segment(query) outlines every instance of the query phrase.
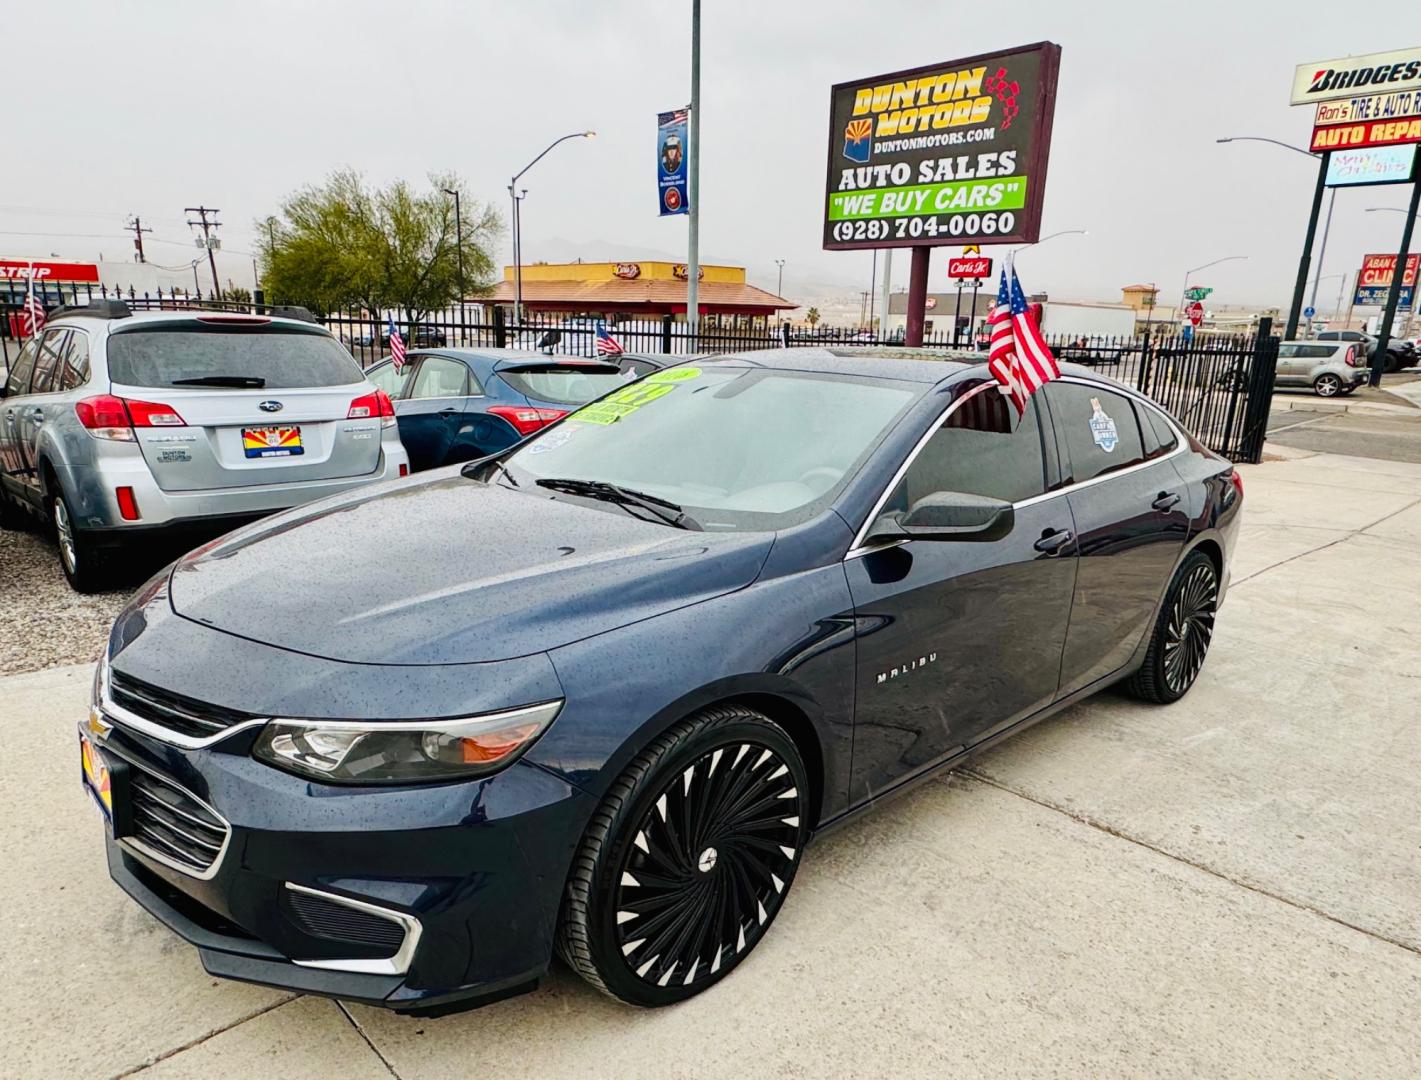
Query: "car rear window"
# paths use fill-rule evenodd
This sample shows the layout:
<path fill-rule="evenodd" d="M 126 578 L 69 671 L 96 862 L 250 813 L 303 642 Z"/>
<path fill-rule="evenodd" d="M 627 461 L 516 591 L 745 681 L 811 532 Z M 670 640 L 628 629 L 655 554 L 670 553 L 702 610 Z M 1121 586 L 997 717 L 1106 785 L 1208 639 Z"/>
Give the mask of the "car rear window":
<path fill-rule="evenodd" d="M 625 384 L 629 376 L 615 368 L 589 367 L 577 365 L 548 365 L 541 367 L 499 371 L 500 377 L 517 391 L 534 400 L 558 404 L 583 405 Z"/>
<path fill-rule="evenodd" d="M 337 341 L 324 334 L 273 326 L 208 328 L 181 324 L 174 328 L 159 326 L 139 328 L 111 334 L 107 347 L 109 378 L 116 384 L 146 387 L 172 387 L 188 380 L 219 377 L 260 378 L 267 390 L 350 385 L 362 382 L 364 377 L 357 363 Z"/>

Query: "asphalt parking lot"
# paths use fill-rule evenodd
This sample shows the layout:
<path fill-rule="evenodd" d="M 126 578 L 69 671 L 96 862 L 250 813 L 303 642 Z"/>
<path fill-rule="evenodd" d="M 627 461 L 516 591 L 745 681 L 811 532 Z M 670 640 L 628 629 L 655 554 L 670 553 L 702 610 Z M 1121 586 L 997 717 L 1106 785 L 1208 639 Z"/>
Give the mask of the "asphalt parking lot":
<path fill-rule="evenodd" d="M 1245 468 L 1246 514 L 1234 582 L 1202 680 L 1182 703 L 1162 710 L 1107 693 L 814 845 L 774 931 L 733 977 L 700 998 L 666 1011 L 637 1012 L 606 999 L 560 968 L 537 993 L 443 1020 L 414 1019 L 210 979 L 192 952 L 107 882 L 97 815 L 78 787 L 74 723 L 84 710 L 91 668 L 82 662 L 0 679 L 0 723 L 24 733 L 0 764 L 0 846 L 9 856 L 0 892 L 12 972 L 0 988 L 5 1074 L 25 1077 L 262 1075 L 288 1077 L 831 1076 L 954 1074 L 1006 1076 L 1415 1076 L 1416 1017 L 1421 1014 L 1421 831 L 1414 792 L 1421 767 L 1421 684 L 1415 669 L 1421 590 L 1421 464 L 1355 459 L 1280 447 L 1263 466 Z"/>

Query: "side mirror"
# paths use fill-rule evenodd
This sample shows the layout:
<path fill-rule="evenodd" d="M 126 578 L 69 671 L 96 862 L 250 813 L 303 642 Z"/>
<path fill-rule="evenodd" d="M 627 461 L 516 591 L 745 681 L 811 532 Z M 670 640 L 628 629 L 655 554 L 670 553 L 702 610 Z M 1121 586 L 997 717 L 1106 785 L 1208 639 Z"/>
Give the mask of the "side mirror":
<path fill-rule="evenodd" d="M 870 532 L 868 540 L 910 539 L 927 540 L 990 541 L 1000 538 L 1010 532 L 1014 522 L 1013 504 L 1000 500 L 958 492 L 937 492 L 917 501 L 905 514 L 883 516 Z"/>

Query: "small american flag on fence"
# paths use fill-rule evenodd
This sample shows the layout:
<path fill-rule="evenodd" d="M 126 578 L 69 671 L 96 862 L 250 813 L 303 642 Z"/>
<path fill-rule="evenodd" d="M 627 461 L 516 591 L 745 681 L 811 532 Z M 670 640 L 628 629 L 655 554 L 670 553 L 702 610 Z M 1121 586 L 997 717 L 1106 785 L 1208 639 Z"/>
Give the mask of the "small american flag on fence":
<path fill-rule="evenodd" d="M 46 313 L 42 302 L 35 296 L 33 284 L 33 267 L 31 273 L 26 298 L 22 306 L 21 315 L 21 328 L 22 334 L 33 337 L 42 331 L 46 322 Z"/>
<path fill-rule="evenodd" d="M 1047 383 L 1060 376 L 1060 369 L 1038 326 L 1024 295 L 1013 266 L 1009 282 L 1006 268 L 1002 270 L 997 301 L 988 319 L 991 331 L 988 368 L 1004 389 L 1019 418 L 1024 413 L 1028 397 Z"/>
<path fill-rule="evenodd" d="M 396 371 L 401 371 L 405 363 L 406 353 L 406 345 L 391 315 L 389 315 L 387 325 L 387 332 L 393 366 Z"/>
<path fill-rule="evenodd" d="M 596 327 L 595 346 L 596 355 L 607 356 L 618 356 L 624 354 L 624 349 L 618 340 L 610 334 L 603 321 L 599 320 Z"/>

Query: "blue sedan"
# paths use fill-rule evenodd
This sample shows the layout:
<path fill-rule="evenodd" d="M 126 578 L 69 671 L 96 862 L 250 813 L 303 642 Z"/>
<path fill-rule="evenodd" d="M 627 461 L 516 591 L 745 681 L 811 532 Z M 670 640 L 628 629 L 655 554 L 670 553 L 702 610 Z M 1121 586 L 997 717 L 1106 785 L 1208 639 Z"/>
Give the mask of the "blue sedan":
<path fill-rule="evenodd" d="M 473 460 L 502 451 L 592 400 L 645 373 L 628 365 L 504 349 L 441 349 L 411 352 L 400 370 L 387 358 L 366 370 L 367 377 L 394 401 L 401 440 L 409 454 L 411 469 L 416 471 Z"/>
<path fill-rule="evenodd" d="M 683 1001 L 729 975 L 773 926 L 812 837 L 1112 684 L 1160 705 L 1181 699 L 1201 673 L 1228 581 L 1244 496 L 1240 476 L 1143 395 L 1075 364 L 1013 413 L 984 364 L 877 356 L 866 350 L 789 349 L 692 361 L 632 381 L 494 458 L 325 500 L 238 531 L 185 557 L 133 597 L 113 629 L 79 733 L 87 782 L 102 812 L 109 873 L 130 896 L 194 945 L 211 974 L 428 1014 L 532 988 L 557 955 L 599 990 L 641 1007 Z M 966 893 L 943 881 L 944 911 L 963 911 Z"/>

